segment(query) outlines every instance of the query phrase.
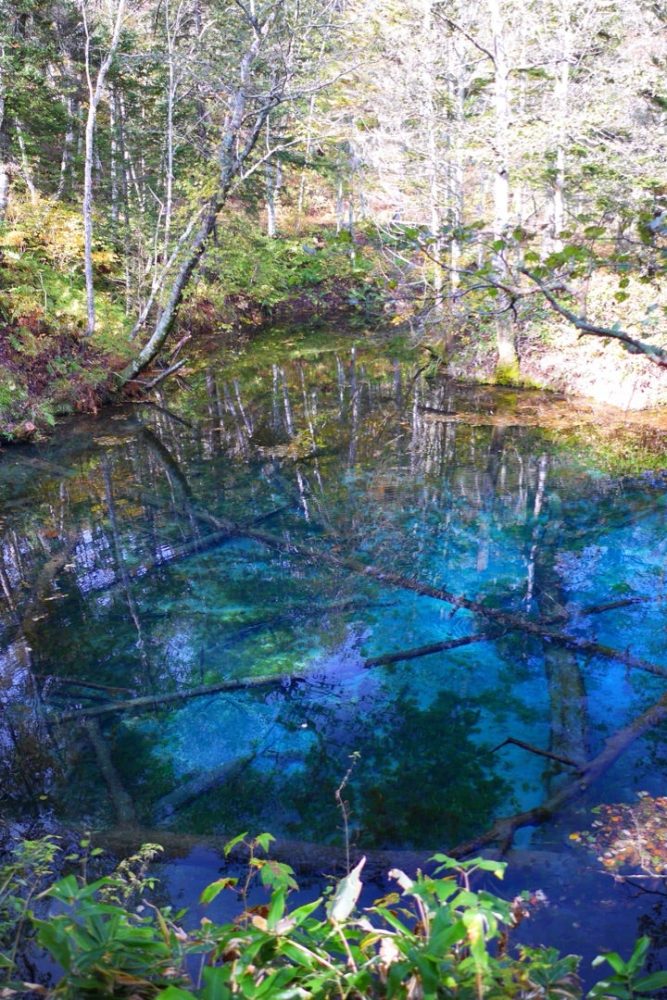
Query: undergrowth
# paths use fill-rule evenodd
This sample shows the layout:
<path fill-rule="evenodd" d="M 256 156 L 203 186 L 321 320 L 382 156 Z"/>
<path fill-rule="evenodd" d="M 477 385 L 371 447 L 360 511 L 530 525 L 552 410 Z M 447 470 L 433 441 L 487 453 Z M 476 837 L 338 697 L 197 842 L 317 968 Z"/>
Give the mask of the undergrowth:
<path fill-rule="evenodd" d="M 131 317 L 139 307 L 131 300 L 126 314 L 126 278 L 112 242 L 99 239 L 94 254 L 97 327 L 90 339 L 85 335 L 87 318 L 83 258 L 83 230 L 80 212 L 73 206 L 39 198 L 35 204 L 14 199 L 7 222 L 0 226 L 0 439 L 25 439 L 53 425 L 56 415 L 74 410 L 95 410 L 114 370 L 120 371 L 141 344 L 130 342 Z M 266 237 L 255 220 L 244 215 L 231 215 L 221 221 L 218 240 L 208 250 L 199 274 L 189 290 L 178 322 L 182 330 L 222 335 L 242 323 L 257 325 L 276 318 L 283 307 L 296 319 L 343 310 L 368 318 L 379 310 L 381 299 L 375 250 L 368 244 L 356 245 L 347 233 L 320 232 L 300 237 L 287 235 L 276 238 Z"/>
<path fill-rule="evenodd" d="M 79 851 L 66 857 L 79 870 L 55 881 L 58 847 L 55 838 L 23 842 L 0 871 L 0 977 L 4 976 L 3 998 L 32 995 L 70 1000 L 97 996 L 175 1000 L 331 998 L 424 1000 L 428 998 L 553 1000 L 582 997 L 576 956 L 560 956 L 554 947 L 513 947 L 510 934 L 535 902 L 527 894 L 508 901 L 473 885 L 479 871 L 503 878 L 505 863 L 481 859 L 464 862 L 436 854 L 434 876 L 419 874 L 414 880 L 395 868 L 388 873 L 396 889 L 367 907 L 358 907 L 365 858 L 327 895 L 292 908 L 288 896 L 298 888 L 292 868 L 269 857 L 272 836 L 265 833 L 251 839 L 244 834 L 227 843 L 226 855 L 244 853 L 247 864 L 245 878 L 222 877 L 204 889 L 199 902 L 208 906 L 221 892 L 234 891 L 242 908 L 234 922 L 218 924 L 205 917 L 192 928 L 186 911 L 156 906 L 146 898 L 154 884 L 146 869 L 160 849 L 149 844 L 109 875 L 89 881 L 87 871 L 100 850 L 83 838 Z M 667 985 L 667 973 L 641 973 L 651 941 L 645 937 L 638 940 L 628 961 L 611 952 L 596 961 L 608 963 L 612 972 L 588 993 L 589 1000 L 646 997 Z M 47 956 L 62 972 L 54 986 L 24 981 L 22 970 L 39 968 Z M 269 895 L 265 905 L 249 906 L 248 892 L 257 879 Z"/>

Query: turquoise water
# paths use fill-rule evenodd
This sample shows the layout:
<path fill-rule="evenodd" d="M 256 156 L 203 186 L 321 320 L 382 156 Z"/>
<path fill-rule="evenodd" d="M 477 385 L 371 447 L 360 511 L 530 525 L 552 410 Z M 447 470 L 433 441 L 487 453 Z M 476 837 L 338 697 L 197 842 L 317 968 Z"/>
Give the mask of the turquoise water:
<path fill-rule="evenodd" d="M 570 768 L 512 745 L 491 753 L 508 736 L 581 763 L 597 753 L 608 737 L 661 696 L 665 680 L 610 658 L 581 653 L 507 627 L 456 649 L 375 667 L 367 659 L 489 630 L 485 615 L 361 575 L 345 563 L 351 558 L 533 620 L 561 613 L 560 629 L 667 667 L 665 587 L 667 432 L 543 396 L 414 380 L 415 360 L 399 345 L 357 343 L 340 332 L 277 331 L 238 352 L 223 347 L 194 361 L 186 381 L 151 406 L 131 406 L 97 420 L 72 421 L 44 446 L 6 451 L 0 463 L 1 530 L 0 807 L 8 820 L 104 827 L 128 825 L 200 834 L 266 829 L 299 840 L 341 844 L 341 819 L 334 792 L 352 764 L 346 792 L 353 842 L 364 848 L 446 849 L 485 830 L 496 817 L 538 805 L 572 772 Z M 590 791 L 552 824 L 519 832 L 518 846 L 573 854 L 568 834 L 587 825 L 596 802 L 630 800 L 637 790 L 665 792 L 664 726 L 634 743 Z M 160 704 L 160 697 L 199 686 L 271 675 L 277 684 Z M 69 714 L 144 695 L 156 699 L 149 708 L 99 715 L 96 739 Z M 220 539 L 220 523 L 230 521 L 269 534 L 279 548 L 243 534 Z M 581 608 L 631 597 L 642 602 L 578 617 Z M 296 545 L 316 551 L 306 559 Z"/>

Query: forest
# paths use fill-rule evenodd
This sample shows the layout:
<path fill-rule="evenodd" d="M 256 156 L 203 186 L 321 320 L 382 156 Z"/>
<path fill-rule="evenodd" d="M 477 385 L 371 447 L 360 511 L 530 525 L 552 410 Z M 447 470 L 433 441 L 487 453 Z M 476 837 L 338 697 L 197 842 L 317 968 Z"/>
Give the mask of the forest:
<path fill-rule="evenodd" d="M 642 998 L 667 996 L 667 533 L 667 10 L 659 0 L 191 0 L 0 0 L 0 998 L 347 999 Z"/>

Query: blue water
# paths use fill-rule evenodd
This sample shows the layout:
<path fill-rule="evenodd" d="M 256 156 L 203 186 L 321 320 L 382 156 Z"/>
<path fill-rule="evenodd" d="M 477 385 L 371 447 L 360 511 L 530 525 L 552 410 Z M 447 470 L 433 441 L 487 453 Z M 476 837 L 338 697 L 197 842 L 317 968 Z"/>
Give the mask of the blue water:
<path fill-rule="evenodd" d="M 339 846 L 341 819 L 334 794 L 355 755 L 347 796 L 353 842 L 363 848 L 445 849 L 488 828 L 496 817 L 538 805 L 565 780 L 569 769 L 512 745 L 492 753 L 508 736 L 581 762 L 599 752 L 606 738 L 661 696 L 665 681 L 605 657 L 578 654 L 515 629 L 450 651 L 366 669 L 365 659 L 480 632 L 489 625 L 483 616 L 290 550 L 287 542 L 362 561 L 530 619 L 567 612 L 557 627 L 666 667 L 667 433 L 653 422 L 626 424 L 621 414 L 582 409 L 553 397 L 414 380 L 414 360 L 401 344 L 358 342 L 336 331 L 273 331 L 238 352 L 224 346 L 193 361 L 185 383 L 151 405 L 127 407 L 97 420 L 72 420 L 48 444 L 7 451 L 0 462 L 2 521 L 0 624 L 0 807 L 8 820 L 34 823 L 117 828 L 119 787 L 142 827 L 205 834 L 264 829 L 299 840 Z M 631 800 L 638 790 L 665 792 L 664 726 L 636 742 L 588 793 L 551 824 L 519 832 L 516 847 L 555 853 L 585 870 L 593 861 L 569 843 L 569 833 L 588 824 L 596 802 Z M 60 724 L 60 715 L 145 695 L 156 697 L 152 708 L 98 717 L 106 761 L 77 721 Z M 280 679 L 276 686 L 227 692 L 159 706 L 160 695 L 227 680 L 270 675 Z M 283 546 L 279 552 L 243 534 L 212 544 L 213 516 L 266 531 Z M 577 618 L 580 608 L 629 596 L 643 603 Z"/>

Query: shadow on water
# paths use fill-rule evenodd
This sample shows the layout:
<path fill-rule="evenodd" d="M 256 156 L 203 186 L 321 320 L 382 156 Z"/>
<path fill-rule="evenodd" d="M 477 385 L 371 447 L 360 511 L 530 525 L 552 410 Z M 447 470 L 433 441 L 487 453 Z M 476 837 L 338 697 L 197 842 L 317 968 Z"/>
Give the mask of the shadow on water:
<path fill-rule="evenodd" d="M 354 845 L 391 851 L 444 849 L 481 833 L 498 817 L 534 807 L 552 794 L 617 731 L 662 695 L 666 679 L 628 665 L 629 653 L 667 671 L 665 597 L 667 431 L 539 395 L 413 381 L 410 356 L 341 336 L 280 331 L 257 341 L 247 353 L 200 357 L 185 389 L 93 421 L 75 421 L 46 445 L 6 452 L 0 464 L 0 695 L 0 808 L 8 821 L 150 831 L 156 836 L 231 834 L 260 827 L 294 840 L 340 847 L 342 832 L 334 795 L 353 754 L 359 754 L 347 789 Z M 637 932 L 637 920 L 661 925 L 662 914 L 597 872 L 595 859 L 570 846 L 569 833 L 588 824 L 595 803 L 631 799 L 639 789 L 655 793 L 664 786 L 664 725 L 634 741 L 588 792 L 550 822 L 518 831 L 515 881 L 547 889 L 554 903 L 534 924 L 563 948 L 583 949 L 576 932 L 595 908 L 600 940 L 587 946 L 622 944 Z M 553 621 L 584 649 L 517 627 L 517 621 Z M 422 592 L 437 587 L 467 599 L 458 606 Z M 393 581 L 359 571 L 359 562 L 396 574 Z M 492 753 L 508 737 L 547 752 L 545 757 L 512 743 Z M 405 579 L 421 581 L 422 593 L 399 585 Z M 107 709 L 139 698 L 127 711 Z"/>

